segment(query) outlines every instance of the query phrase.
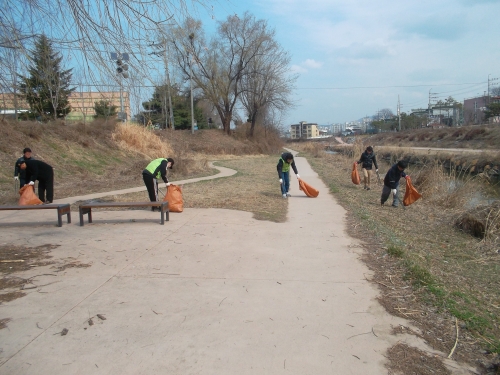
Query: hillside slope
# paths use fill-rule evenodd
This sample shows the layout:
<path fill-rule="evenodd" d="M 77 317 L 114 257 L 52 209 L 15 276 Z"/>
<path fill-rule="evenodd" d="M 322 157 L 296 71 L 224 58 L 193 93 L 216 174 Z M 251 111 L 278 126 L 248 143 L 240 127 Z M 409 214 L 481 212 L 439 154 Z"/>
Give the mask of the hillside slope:
<path fill-rule="evenodd" d="M 128 132 L 120 131 L 120 126 L 113 123 L 94 122 L 86 125 L 82 124 L 66 125 L 62 122 L 43 124 L 32 122 L 20 122 L 16 123 L 0 120 L 3 135 L 0 139 L 0 204 L 17 203 L 18 197 L 13 178 L 15 162 L 22 154 L 23 147 L 31 147 L 35 158 L 42 160 L 54 167 L 55 177 L 55 199 L 70 196 L 143 185 L 141 172 L 150 160 L 158 156 L 173 157 L 177 163 L 170 176 L 174 180 L 207 173 L 207 159 L 223 155 L 233 155 L 265 153 L 271 148 L 279 148 L 279 142 L 264 142 L 243 140 L 239 135 L 229 136 L 218 130 L 202 130 L 192 134 L 188 131 L 146 131 L 142 128 L 130 124 Z"/>

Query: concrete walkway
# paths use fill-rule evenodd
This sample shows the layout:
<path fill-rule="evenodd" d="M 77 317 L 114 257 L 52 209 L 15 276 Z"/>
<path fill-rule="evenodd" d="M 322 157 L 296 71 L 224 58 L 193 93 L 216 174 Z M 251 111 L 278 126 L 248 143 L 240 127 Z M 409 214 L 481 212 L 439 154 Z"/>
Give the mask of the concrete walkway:
<path fill-rule="evenodd" d="M 253 220 L 251 213 L 219 209 L 187 209 L 181 214 L 172 213 L 164 226 L 158 225 L 158 213 L 143 211 L 104 211 L 95 216 L 93 224 L 79 227 L 76 219 L 60 228 L 56 227 L 51 213 L 37 212 L 43 219 L 35 225 L 24 215 L 0 212 L 1 243 L 18 244 L 32 247 L 44 244 L 58 245 L 51 252 L 55 265 L 36 268 L 15 276 L 32 277 L 37 288 L 28 290 L 26 296 L 0 305 L 0 319 L 11 318 L 7 328 L 0 330 L 0 374 L 219 374 L 386 374 L 384 352 L 396 341 L 404 338 L 390 335 L 391 327 L 405 322 L 387 314 L 376 301 L 378 291 L 367 280 L 371 274 L 358 258 L 361 250 L 358 242 L 345 234 L 345 212 L 336 202 L 304 158 L 297 157 L 296 162 L 301 178 L 321 192 L 318 198 L 308 198 L 300 191 L 292 172 L 292 188 L 287 223 L 279 223 Z M 61 201 L 71 202 L 104 196 L 96 194 Z M 77 266 L 58 272 L 55 266 L 69 263 Z M 64 337 L 59 333 L 65 328 L 69 331 Z"/>

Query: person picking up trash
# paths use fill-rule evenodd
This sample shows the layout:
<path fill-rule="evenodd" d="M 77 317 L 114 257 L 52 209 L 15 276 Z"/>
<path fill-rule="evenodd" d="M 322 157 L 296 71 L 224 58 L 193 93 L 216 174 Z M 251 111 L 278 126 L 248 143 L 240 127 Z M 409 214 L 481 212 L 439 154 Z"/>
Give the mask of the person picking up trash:
<path fill-rule="evenodd" d="M 373 151 L 373 146 L 368 146 L 361 156 L 359 161 L 356 162 L 356 164 L 361 164 L 363 173 L 364 181 L 364 189 L 370 190 L 370 185 L 372 170 L 372 166 L 374 165 L 377 173 L 378 171 L 378 165 L 376 159 L 375 153 Z"/>
<path fill-rule="evenodd" d="M 277 167 L 278 174 L 281 187 L 281 192 L 284 199 L 291 196 L 289 192 L 290 184 L 289 172 L 291 166 L 298 180 L 300 177 L 297 170 L 294 160 L 293 155 L 289 152 L 284 152 L 281 156 L 278 162 Z"/>
<path fill-rule="evenodd" d="M 38 197 L 44 204 L 48 204 L 52 203 L 54 194 L 54 176 L 53 167 L 43 161 L 31 159 L 27 159 L 19 165 L 21 169 L 26 171 L 26 183 L 34 187 L 36 179 L 39 181 L 38 186 Z"/>
<path fill-rule="evenodd" d="M 148 192 L 149 197 L 151 202 L 159 201 L 158 196 L 158 182 L 157 180 L 161 178 L 165 183 L 167 188 L 170 184 L 167 178 L 167 169 L 172 169 L 174 163 L 174 159 L 170 158 L 159 158 L 150 162 L 147 166 L 142 173 L 144 182 Z M 156 207 L 152 207 L 152 211 L 159 210 L 160 209 Z"/>
<path fill-rule="evenodd" d="M 399 182 L 402 177 L 407 178 L 410 177 L 405 174 L 404 170 L 408 165 L 406 161 L 400 160 L 390 168 L 386 175 L 385 175 L 381 198 L 381 205 L 383 205 L 388 199 L 391 193 L 393 194 L 393 200 L 392 207 L 398 207 L 399 201 L 398 192 L 399 194 Z"/>

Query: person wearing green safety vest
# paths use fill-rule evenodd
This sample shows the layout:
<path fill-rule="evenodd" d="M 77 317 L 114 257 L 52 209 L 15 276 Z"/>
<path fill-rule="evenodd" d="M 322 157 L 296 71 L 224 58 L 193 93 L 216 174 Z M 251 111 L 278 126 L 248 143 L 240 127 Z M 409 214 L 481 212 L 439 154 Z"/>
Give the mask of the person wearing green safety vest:
<path fill-rule="evenodd" d="M 300 178 L 294 161 L 293 156 L 290 152 L 284 152 L 279 160 L 277 165 L 277 169 L 279 177 L 279 181 L 281 186 L 281 192 L 284 199 L 291 196 L 289 192 L 290 184 L 289 172 L 291 166 L 298 180 Z"/>
<path fill-rule="evenodd" d="M 170 184 L 167 178 L 167 169 L 172 169 L 175 161 L 171 158 L 159 158 L 150 162 L 147 166 L 142 173 L 144 182 L 148 192 L 149 196 L 151 202 L 155 202 L 159 200 L 158 197 L 158 179 L 162 179 L 165 183 L 167 188 Z M 154 211 L 159 208 L 153 207 L 152 210 Z"/>

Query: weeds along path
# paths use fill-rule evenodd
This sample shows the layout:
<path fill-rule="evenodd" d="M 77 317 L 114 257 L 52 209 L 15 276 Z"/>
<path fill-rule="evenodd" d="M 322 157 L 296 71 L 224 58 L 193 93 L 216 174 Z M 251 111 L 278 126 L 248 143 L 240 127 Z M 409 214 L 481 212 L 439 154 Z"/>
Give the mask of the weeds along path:
<path fill-rule="evenodd" d="M 143 191 L 147 190 L 145 186 L 141 186 L 139 187 L 131 188 L 100 193 L 94 193 L 89 195 L 69 197 L 55 200 L 54 203 L 67 203 L 72 204 L 79 201 L 83 201 L 87 200 L 100 198 L 113 195 L 120 195 Z M 237 171 L 229 168 L 219 166 L 215 166 L 211 161 L 208 165 L 212 168 L 219 170 L 218 174 L 209 176 L 190 179 L 178 181 L 170 181 L 178 185 L 179 185 L 214 179 L 231 176 L 237 173 Z"/>

